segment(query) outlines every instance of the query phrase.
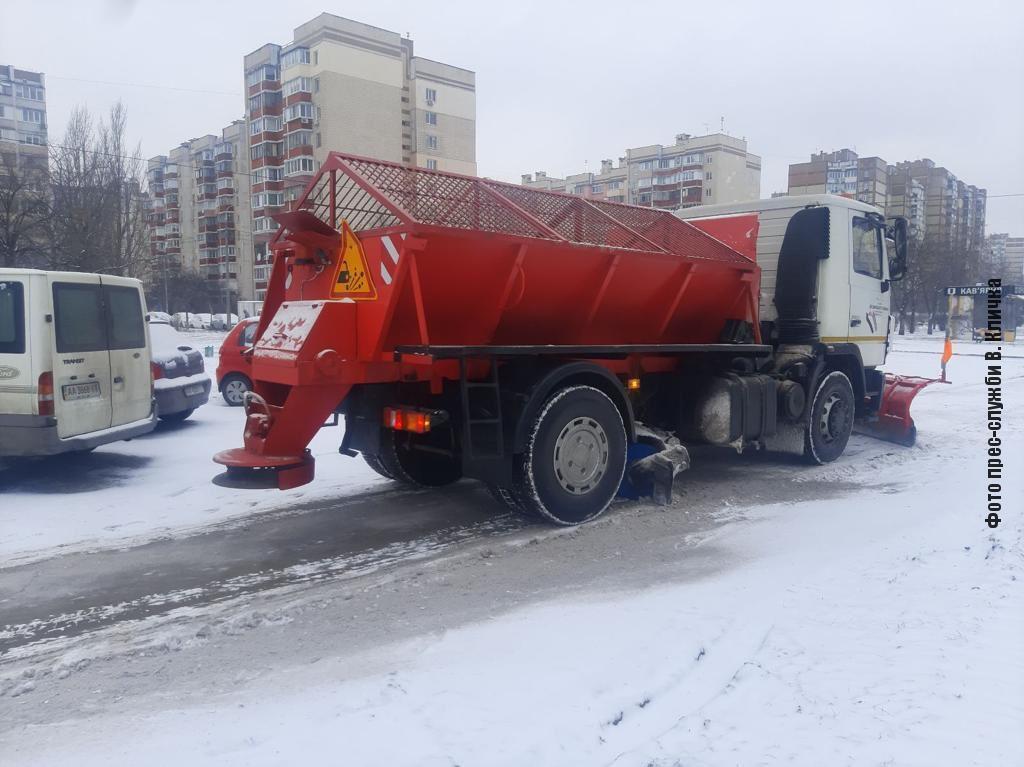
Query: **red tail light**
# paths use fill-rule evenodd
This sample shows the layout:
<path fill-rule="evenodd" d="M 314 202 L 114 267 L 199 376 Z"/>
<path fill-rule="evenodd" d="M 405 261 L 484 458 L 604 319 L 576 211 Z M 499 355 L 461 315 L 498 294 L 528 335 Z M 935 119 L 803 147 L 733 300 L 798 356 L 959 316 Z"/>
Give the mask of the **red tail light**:
<path fill-rule="evenodd" d="M 53 377 L 52 372 L 44 372 L 38 377 L 37 390 L 38 414 L 44 416 L 53 416 L 55 412 L 54 407 L 54 394 Z"/>
<path fill-rule="evenodd" d="M 383 423 L 386 428 L 417 433 L 425 433 L 430 431 L 432 412 L 406 408 L 386 407 L 383 412 Z"/>
<path fill-rule="evenodd" d="M 151 376 L 152 380 L 157 380 L 163 378 L 164 376 L 163 368 L 159 364 L 155 362 L 150 362 L 151 372 Z"/>

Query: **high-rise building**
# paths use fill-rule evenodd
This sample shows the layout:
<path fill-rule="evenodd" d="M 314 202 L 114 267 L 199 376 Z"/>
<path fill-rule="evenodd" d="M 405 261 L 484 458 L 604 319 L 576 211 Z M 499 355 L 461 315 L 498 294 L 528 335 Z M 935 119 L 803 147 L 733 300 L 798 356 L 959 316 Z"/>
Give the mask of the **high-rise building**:
<path fill-rule="evenodd" d="M 851 148 L 832 152 L 812 154 L 809 162 L 789 165 L 788 195 L 838 193 L 882 208 L 888 217 L 903 216 L 909 220 L 912 236 L 919 240 L 925 237 L 941 238 L 961 249 L 979 250 L 984 240 L 986 190 L 964 183 L 949 171 L 928 159 L 901 162 L 891 166 L 879 157 L 860 158 Z"/>
<path fill-rule="evenodd" d="M 924 236 L 926 225 L 925 209 L 926 205 L 924 184 L 912 176 L 908 169 L 891 165 L 887 167 L 888 181 L 888 192 L 887 199 L 883 206 L 887 217 L 902 217 L 907 219 L 911 238 L 920 242 Z"/>
<path fill-rule="evenodd" d="M 864 202 L 884 208 L 887 195 L 887 163 L 879 157 L 860 158 L 857 153 L 848 148 L 828 153 L 822 152 L 812 155 L 809 162 L 789 165 L 789 195 L 822 194 L 834 194 L 852 197 Z"/>
<path fill-rule="evenodd" d="M 672 209 L 703 204 L 736 202 L 757 199 L 760 193 L 761 158 L 748 152 L 746 140 L 720 133 L 696 137 L 685 133 L 677 135 L 673 145 L 657 144 L 627 149 L 616 165 L 610 159 L 602 160 L 600 173 L 588 172 L 557 178 L 540 171 L 522 176 L 522 185 L 616 202 Z"/>
<path fill-rule="evenodd" d="M 986 238 L 986 265 L 989 270 L 987 277 L 1001 277 L 1019 288 L 1024 286 L 1024 237 L 1012 237 L 1006 233 L 995 233 Z"/>
<path fill-rule="evenodd" d="M 298 198 L 330 151 L 339 151 L 428 168 L 475 175 L 475 74 L 471 71 L 413 55 L 413 40 L 390 31 L 324 13 L 295 29 L 293 40 L 285 45 L 266 44 L 245 57 L 246 112 L 252 173 L 251 183 L 257 300 L 264 297 L 269 269 L 267 246 L 277 226 L 271 216 L 286 209 Z"/>
<path fill-rule="evenodd" d="M 10 65 L 0 65 L 0 175 L 13 168 L 46 172 L 48 164 L 46 94 L 45 77 L 42 73 L 18 69 Z"/>
<path fill-rule="evenodd" d="M 980 249 L 983 244 L 987 193 L 985 189 L 963 183 L 945 167 L 937 166 L 930 158 L 896 163 L 896 170 L 916 180 L 925 188 L 925 233 L 929 238 L 941 239 L 958 247 L 970 250 Z"/>
<path fill-rule="evenodd" d="M 250 193 L 250 171 L 246 125 L 245 120 L 236 120 L 218 135 L 206 135 L 183 143 L 165 155 L 150 158 L 147 170 L 149 197 L 148 219 L 154 272 L 157 278 L 164 271 L 182 269 L 198 272 L 207 282 L 213 307 L 225 306 L 234 299 L 252 300 L 254 293 Z"/>

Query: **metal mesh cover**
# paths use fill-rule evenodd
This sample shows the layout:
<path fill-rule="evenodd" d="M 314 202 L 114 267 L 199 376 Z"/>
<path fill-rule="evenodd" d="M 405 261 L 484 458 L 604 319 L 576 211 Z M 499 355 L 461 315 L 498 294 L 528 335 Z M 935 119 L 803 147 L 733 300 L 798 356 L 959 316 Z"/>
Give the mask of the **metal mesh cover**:
<path fill-rule="evenodd" d="M 336 229 L 344 219 L 354 232 L 413 223 L 612 248 L 661 253 L 736 263 L 749 263 L 745 257 L 667 211 L 610 203 L 488 180 L 333 153 L 299 205 Z M 332 172 L 334 176 L 334 211 L 332 216 L 331 185 Z"/>

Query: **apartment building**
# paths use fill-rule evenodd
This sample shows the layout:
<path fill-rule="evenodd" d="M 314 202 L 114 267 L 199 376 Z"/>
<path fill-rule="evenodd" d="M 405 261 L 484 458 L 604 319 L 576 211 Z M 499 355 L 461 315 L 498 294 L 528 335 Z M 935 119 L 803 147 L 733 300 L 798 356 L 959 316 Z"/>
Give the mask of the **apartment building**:
<path fill-rule="evenodd" d="M 45 172 L 48 166 L 46 94 L 45 77 L 42 73 L 18 69 L 11 65 L 0 65 L 0 175 L 12 168 Z"/>
<path fill-rule="evenodd" d="M 991 272 L 986 276 L 996 277 L 1000 276 L 1010 284 L 1019 287 L 1024 286 L 1024 237 L 1012 237 L 1006 233 L 997 233 L 986 237 L 986 245 L 987 267 Z"/>
<path fill-rule="evenodd" d="M 857 153 L 848 148 L 828 153 L 822 152 L 812 155 L 809 162 L 789 165 L 789 195 L 822 194 L 836 194 L 855 198 L 864 202 L 884 208 L 886 203 L 888 183 L 887 163 L 879 157 L 860 158 Z"/>
<path fill-rule="evenodd" d="M 952 172 L 929 159 L 900 162 L 895 165 L 895 172 L 906 174 L 924 187 L 925 203 L 925 232 L 927 236 L 942 239 L 955 246 L 969 250 L 979 249 L 983 246 L 987 197 L 986 190 L 966 183 L 957 178 Z"/>
<path fill-rule="evenodd" d="M 737 202 L 759 198 L 761 162 L 759 157 L 748 152 L 746 140 L 720 133 L 697 137 L 681 132 L 670 146 L 657 144 L 631 148 L 614 163 L 611 159 L 602 160 L 599 172 L 586 172 L 559 178 L 549 176 L 543 171 L 523 175 L 520 182 L 525 186 L 563 192 L 603 200 L 670 209 L 704 204 Z"/>
<path fill-rule="evenodd" d="M 198 272 L 206 279 L 214 306 L 237 299 L 251 300 L 254 296 L 252 230 L 251 225 L 249 145 L 246 121 L 237 120 L 222 130 L 219 136 L 207 135 L 185 142 L 166 154 L 148 160 L 147 177 L 149 193 L 148 225 L 155 273 L 181 269 Z"/>
<path fill-rule="evenodd" d="M 415 56 L 413 40 L 400 34 L 325 13 L 295 29 L 292 42 L 285 45 L 266 44 L 245 57 L 246 116 L 252 172 L 251 185 L 255 287 L 255 299 L 263 300 L 269 271 L 268 244 L 278 226 L 271 216 L 288 208 L 300 195 L 330 151 L 341 151 L 420 167 L 470 174 L 476 174 L 475 135 L 475 74 L 468 70 Z"/>
<path fill-rule="evenodd" d="M 925 186 L 919 179 L 913 177 L 907 168 L 898 168 L 894 166 L 888 166 L 887 199 L 881 207 L 885 210 L 887 217 L 902 217 L 908 220 L 910 237 L 919 242 L 924 238 L 926 227 L 925 209 L 926 211 Z"/>
<path fill-rule="evenodd" d="M 948 170 L 929 159 L 902 162 L 891 165 L 878 157 L 861 158 L 850 148 L 832 152 L 812 154 L 809 162 L 789 165 L 789 195 L 832 193 L 853 197 L 883 209 L 887 217 L 904 216 L 909 220 L 912 236 L 920 240 L 926 236 L 945 239 L 958 247 L 976 251 L 983 243 L 987 195 L 985 189 L 964 183 Z"/>

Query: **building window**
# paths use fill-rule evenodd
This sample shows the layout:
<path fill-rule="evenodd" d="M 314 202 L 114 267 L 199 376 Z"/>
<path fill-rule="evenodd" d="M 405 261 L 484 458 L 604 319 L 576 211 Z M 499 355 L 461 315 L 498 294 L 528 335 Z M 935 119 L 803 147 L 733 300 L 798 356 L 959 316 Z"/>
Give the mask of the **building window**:
<path fill-rule="evenodd" d="M 283 153 L 282 146 L 282 142 L 264 142 L 255 146 L 251 147 L 250 152 L 251 159 L 255 160 L 267 157 L 275 157 L 279 156 Z"/>
<path fill-rule="evenodd" d="M 283 96 L 287 97 L 296 93 L 301 92 L 312 93 L 312 78 L 306 77 L 296 77 L 284 83 L 282 87 Z"/>
<path fill-rule="evenodd" d="M 314 113 L 314 105 L 309 102 L 301 102 L 288 106 L 284 111 L 284 122 L 290 122 L 296 119 L 312 120 Z"/>
<path fill-rule="evenodd" d="M 711 187 L 706 187 L 704 191 L 704 197 L 709 199 L 712 195 L 712 191 Z"/>
<path fill-rule="evenodd" d="M 281 69 L 285 69 L 298 64 L 310 63 L 310 52 L 308 48 L 295 48 L 282 56 L 280 60 Z"/>
<path fill-rule="evenodd" d="M 44 100 L 44 93 L 42 88 L 30 85 L 18 84 L 15 89 L 15 91 L 17 98 L 22 98 L 31 100 L 42 101 Z"/>
<path fill-rule="evenodd" d="M 308 173 L 313 173 L 315 170 L 315 164 L 313 159 L 309 157 L 300 157 L 286 160 L 285 165 L 285 176 Z"/>
<path fill-rule="evenodd" d="M 437 159 L 426 159 L 426 168 L 432 170 L 437 170 Z"/>
<path fill-rule="evenodd" d="M 603 186 L 599 184 L 596 184 L 591 186 L 591 193 L 597 194 L 602 192 L 603 190 Z"/>
<path fill-rule="evenodd" d="M 43 124 L 44 113 L 42 110 L 26 108 L 21 108 L 21 121 L 37 124 Z"/>
<path fill-rule="evenodd" d="M 428 149 L 435 150 L 439 149 L 439 140 L 436 135 L 428 134 L 426 137 L 426 145 Z"/>
<path fill-rule="evenodd" d="M 287 150 L 291 150 L 300 146 L 307 146 L 312 144 L 312 131 L 308 130 L 303 130 L 290 133 L 286 136 L 285 143 Z"/>
<path fill-rule="evenodd" d="M 265 109 L 279 105 L 281 102 L 281 93 L 277 91 L 264 92 L 250 98 L 248 103 L 250 113 L 263 109 Z"/>
<path fill-rule="evenodd" d="M 262 65 L 247 74 L 246 82 L 250 87 L 264 81 L 272 81 L 277 79 L 277 68 L 271 65 Z"/>
<path fill-rule="evenodd" d="M 427 105 L 432 105 L 436 102 L 437 98 L 437 93 L 436 89 L 430 88 L 425 88 L 425 98 Z"/>
<path fill-rule="evenodd" d="M 282 127 L 282 121 L 280 116 L 266 116 L 250 122 L 250 135 L 256 135 L 263 132 L 269 132 L 280 131 Z"/>
<path fill-rule="evenodd" d="M 424 113 L 425 123 L 432 125 L 437 125 L 437 112 L 428 111 Z"/>

